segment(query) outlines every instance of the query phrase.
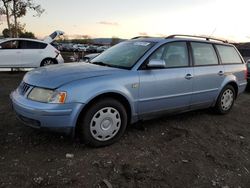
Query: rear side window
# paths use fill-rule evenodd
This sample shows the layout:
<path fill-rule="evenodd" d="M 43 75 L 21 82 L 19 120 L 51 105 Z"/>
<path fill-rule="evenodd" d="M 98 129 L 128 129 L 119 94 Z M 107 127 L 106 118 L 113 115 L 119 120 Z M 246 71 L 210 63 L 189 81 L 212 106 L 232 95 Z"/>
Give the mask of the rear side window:
<path fill-rule="evenodd" d="M 217 65 L 219 62 L 216 53 L 212 44 L 203 43 L 193 42 L 191 44 L 193 55 L 194 63 L 196 66 L 213 65 Z"/>
<path fill-rule="evenodd" d="M 20 48 L 23 49 L 43 49 L 47 47 L 47 44 L 41 43 L 40 42 L 28 41 L 26 41 L 24 40 L 20 42 Z"/>
<path fill-rule="evenodd" d="M 235 49 L 234 47 L 230 46 L 216 45 L 216 47 L 219 53 L 222 63 L 223 64 L 241 64 L 242 62 L 242 61 L 239 55 Z"/>
<path fill-rule="evenodd" d="M 160 59 L 165 61 L 166 65 L 167 68 L 176 67 L 184 67 L 189 65 L 188 54 L 187 46 L 185 42 L 174 42 L 164 45 L 157 50 L 150 56 L 149 60 L 156 59 Z"/>

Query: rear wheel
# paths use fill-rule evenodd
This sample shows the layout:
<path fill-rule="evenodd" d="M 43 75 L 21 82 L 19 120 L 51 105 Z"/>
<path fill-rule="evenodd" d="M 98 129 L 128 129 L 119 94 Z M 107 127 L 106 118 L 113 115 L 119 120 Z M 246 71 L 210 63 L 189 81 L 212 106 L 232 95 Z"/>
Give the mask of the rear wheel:
<path fill-rule="evenodd" d="M 215 108 L 216 112 L 220 114 L 225 114 L 229 112 L 232 108 L 236 97 L 235 90 L 231 85 L 226 85 L 228 86 L 224 87 L 219 96 L 217 100 L 217 102 Z"/>
<path fill-rule="evenodd" d="M 46 58 L 48 59 L 44 59 L 41 63 L 41 67 L 44 66 L 53 65 L 58 63 L 53 59 L 51 58 Z"/>
<path fill-rule="evenodd" d="M 127 114 L 125 109 L 123 105 L 118 101 L 111 98 L 106 98 L 97 101 L 87 109 L 83 117 L 80 121 L 79 127 L 80 129 L 80 135 L 83 141 L 87 144 L 92 146 L 99 147 L 109 145 L 113 143 L 119 139 L 123 134 L 126 128 L 127 124 Z"/>

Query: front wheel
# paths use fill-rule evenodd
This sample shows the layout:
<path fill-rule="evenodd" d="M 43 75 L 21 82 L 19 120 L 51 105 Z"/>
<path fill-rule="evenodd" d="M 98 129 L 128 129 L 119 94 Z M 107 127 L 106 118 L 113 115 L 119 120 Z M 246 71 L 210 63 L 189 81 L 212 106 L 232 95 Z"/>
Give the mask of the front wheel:
<path fill-rule="evenodd" d="M 127 124 L 127 113 L 123 105 L 118 101 L 111 98 L 106 98 L 97 101 L 88 108 L 80 121 L 80 136 L 85 143 L 89 145 L 97 147 L 106 146 L 112 144 L 120 138 L 123 134 L 126 128 Z"/>
<path fill-rule="evenodd" d="M 226 85 L 228 86 L 224 87 L 219 96 L 217 100 L 217 102 L 215 108 L 216 112 L 220 114 L 227 114 L 232 108 L 236 97 L 235 90 L 231 85 Z"/>

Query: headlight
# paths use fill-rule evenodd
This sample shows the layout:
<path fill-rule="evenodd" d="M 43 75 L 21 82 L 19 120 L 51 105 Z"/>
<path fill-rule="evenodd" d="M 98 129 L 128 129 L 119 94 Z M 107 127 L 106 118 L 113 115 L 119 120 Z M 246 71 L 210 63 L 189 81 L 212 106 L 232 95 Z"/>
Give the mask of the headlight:
<path fill-rule="evenodd" d="M 40 102 L 47 103 L 57 103 L 61 104 L 65 103 L 67 94 L 65 93 L 67 92 L 63 92 L 47 89 L 39 88 L 35 87 L 35 89 L 34 87 L 30 93 L 29 92 L 28 99 Z"/>

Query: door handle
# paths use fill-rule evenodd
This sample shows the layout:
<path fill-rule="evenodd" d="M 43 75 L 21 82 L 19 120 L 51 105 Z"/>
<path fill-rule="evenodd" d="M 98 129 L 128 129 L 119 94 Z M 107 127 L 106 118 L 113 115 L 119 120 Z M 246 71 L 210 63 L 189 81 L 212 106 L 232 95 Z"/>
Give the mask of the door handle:
<path fill-rule="evenodd" d="M 193 75 L 189 74 L 188 73 L 185 77 L 185 79 L 189 80 L 193 78 Z"/>
<path fill-rule="evenodd" d="M 224 74 L 224 72 L 223 71 L 219 71 L 218 75 L 221 76 L 225 75 Z"/>

